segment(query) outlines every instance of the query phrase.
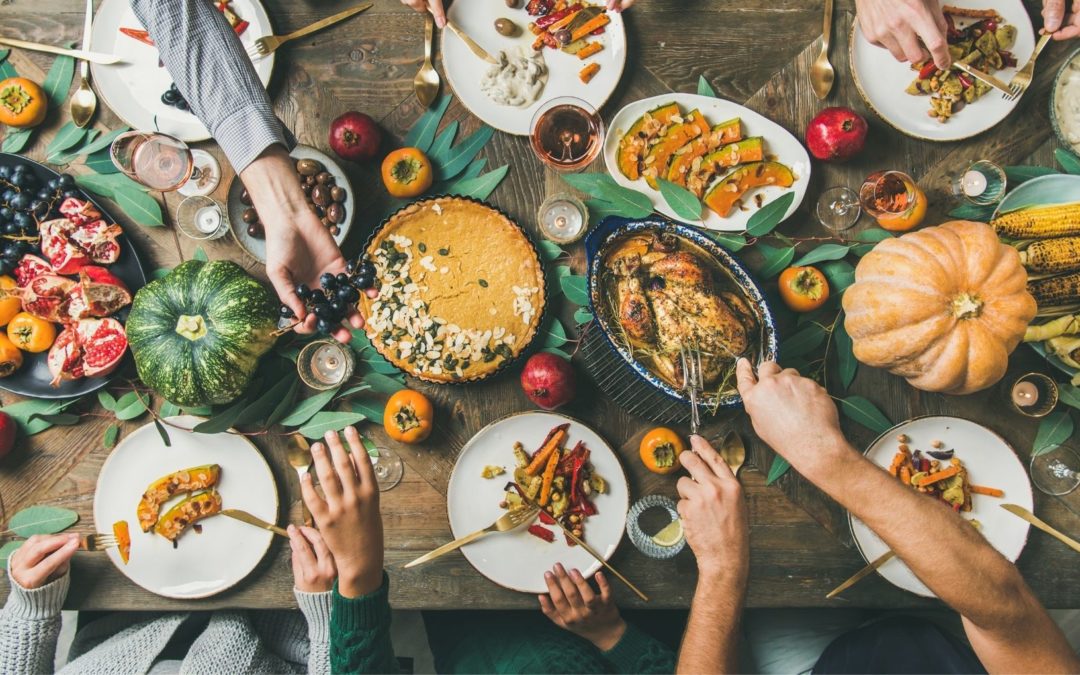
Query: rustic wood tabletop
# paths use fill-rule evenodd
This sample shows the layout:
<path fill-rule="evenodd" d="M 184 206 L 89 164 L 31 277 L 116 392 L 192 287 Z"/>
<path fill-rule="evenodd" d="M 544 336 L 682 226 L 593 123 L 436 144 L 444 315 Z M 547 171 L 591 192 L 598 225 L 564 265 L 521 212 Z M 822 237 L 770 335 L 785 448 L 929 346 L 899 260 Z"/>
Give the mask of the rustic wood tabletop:
<path fill-rule="evenodd" d="M 807 78 L 821 35 L 821 3 L 802 0 L 641 0 L 625 14 L 630 55 L 622 81 L 603 112 L 607 119 L 627 102 L 668 92 L 692 92 L 703 75 L 721 96 L 756 109 L 798 136 L 822 104 L 814 98 Z M 410 381 L 437 403 L 437 429 L 426 445 L 393 447 L 408 464 L 402 484 L 381 496 L 393 606 L 400 608 L 533 608 L 537 599 L 497 587 L 477 573 L 457 552 L 419 569 L 403 570 L 402 564 L 450 539 L 445 500 L 447 480 L 459 449 L 478 429 L 507 414 L 532 408 L 512 375 L 469 387 L 439 387 Z M 847 592 L 841 600 L 826 601 L 825 593 L 863 566 L 841 509 L 793 471 L 771 486 L 764 485 L 773 452 L 755 439 L 744 414 L 735 411 L 709 421 L 704 435 L 715 438 L 732 426 L 748 441 L 748 465 L 741 474 L 751 514 L 750 606 L 917 607 L 931 604 L 874 576 Z M 423 111 L 412 92 L 412 79 L 422 60 L 423 18 L 394 0 L 377 0 L 370 11 L 342 25 L 287 46 L 280 53 L 270 87 L 279 115 L 301 142 L 325 149 L 328 121 L 350 108 L 367 112 L 399 139 Z M 934 143 L 911 139 L 887 126 L 861 102 L 848 66 L 848 36 L 854 17 L 854 0 L 837 1 L 831 55 L 838 77 L 828 104 L 850 106 L 866 115 L 872 128 L 867 151 L 848 165 L 815 165 L 813 182 L 803 207 L 782 229 L 804 237 L 826 234 L 807 213 L 822 188 L 857 184 L 871 170 L 894 167 L 918 177 L 931 202 L 930 222 L 940 222 L 954 203 L 947 193 L 949 174 L 978 158 L 1005 164 L 1052 164 L 1053 137 L 1048 116 L 1048 91 L 1058 66 L 1080 43 L 1051 45 L 1039 61 L 1034 84 L 1007 120 L 971 141 Z M 25 506 L 50 503 L 79 511 L 80 528 L 90 532 L 96 477 L 108 453 L 102 444 L 103 431 L 113 420 L 102 415 L 21 440 L 16 454 L 0 466 L 0 523 Z M 67 607 L 78 609 L 272 608 L 293 606 L 288 545 L 276 538 L 269 554 L 244 583 L 209 600 L 176 603 L 133 586 L 102 554 L 78 553 Z M 972 419 L 1003 435 L 1026 461 L 1037 424 L 1007 410 L 997 387 L 965 398 L 918 392 L 896 377 L 863 366 L 851 390 L 872 400 L 893 422 L 924 414 L 947 414 Z M 525 139 L 497 133 L 484 151 L 490 166 L 510 163 L 510 172 L 490 200 L 535 232 L 534 213 L 546 194 L 567 187 L 530 152 Z M 674 495 L 675 478 L 649 474 L 637 459 L 637 444 L 650 422 L 625 414 L 587 381 L 567 413 L 588 422 L 621 451 L 634 498 L 653 493 Z M 1066 546 L 1034 530 L 1018 564 L 1039 597 L 1050 607 L 1080 607 L 1080 566 Z M 58 44 L 80 40 L 83 4 L 65 0 L 8 0 L 0 4 L 0 35 Z M 651 561 L 624 542 L 612 562 L 652 597 L 648 607 L 687 607 L 694 589 L 695 565 L 689 549 L 670 562 Z M 345 253 L 355 253 L 386 205 L 375 167 L 344 163 L 356 190 L 358 213 Z M 125 231 L 152 267 L 171 266 L 192 256 L 197 245 L 169 228 L 146 228 L 124 221 Z M 283 34 L 349 6 L 353 0 L 265 0 L 276 33 Z M 271 461 L 283 499 L 282 521 L 299 522 L 299 487 L 279 436 L 254 439 Z M 1036 513 L 1063 531 L 1080 536 L 1080 518 L 1059 501 L 1036 492 Z M 264 271 L 229 239 L 203 245 L 210 257 L 233 259 L 261 278 Z M 19 72 L 41 82 L 52 58 L 15 51 L 11 58 Z M 1013 355 L 1009 375 L 1050 368 L 1023 346 Z M 56 114 L 26 154 L 40 160 L 47 140 L 67 120 Z M 455 99 L 443 123 L 459 120 L 465 134 L 480 123 Z M 866 446 L 874 434 L 844 422 L 855 446 Z M 105 108 L 94 121 L 102 129 L 116 128 L 120 122 Z M 616 590 L 621 605 L 641 607 L 642 603 L 622 586 Z M 574 246 L 573 268 L 582 271 L 582 249 Z M 124 434 L 147 422 L 145 418 L 122 424 Z M 228 172 L 216 196 L 223 199 L 232 175 Z M 1036 27 L 1041 25 L 1036 4 L 1028 3 Z M 370 432 L 379 442 L 390 443 L 373 424 Z M 172 194 L 164 200 L 171 212 L 179 201 Z M 5 405 L 17 399 L 5 393 L 0 397 Z M 0 594 L 6 595 L 6 575 L 0 583 Z M 221 156 L 212 142 L 201 145 Z"/>

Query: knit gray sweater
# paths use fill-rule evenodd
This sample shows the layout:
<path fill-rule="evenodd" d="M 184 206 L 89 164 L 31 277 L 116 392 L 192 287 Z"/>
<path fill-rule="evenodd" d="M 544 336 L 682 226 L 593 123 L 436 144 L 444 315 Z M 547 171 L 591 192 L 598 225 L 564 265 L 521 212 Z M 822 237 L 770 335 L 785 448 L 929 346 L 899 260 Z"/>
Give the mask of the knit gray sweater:
<path fill-rule="evenodd" d="M 330 673 L 329 636 L 331 593 L 306 593 L 293 590 L 301 611 L 217 611 L 212 614 L 206 627 L 195 639 L 181 663 L 159 663 L 159 655 L 191 614 L 127 612 L 110 614 L 88 624 L 76 634 L 69 658 L 61 673 L 143 673 L 166 670 L 194 673 Z M 0 614 L 0 674 L 9 675 L 52 672 L 61 623 L 60 612 L 70 585 L 69 574 L 32 591 L 21 587 L 9 576 L 11 592 Z"/>

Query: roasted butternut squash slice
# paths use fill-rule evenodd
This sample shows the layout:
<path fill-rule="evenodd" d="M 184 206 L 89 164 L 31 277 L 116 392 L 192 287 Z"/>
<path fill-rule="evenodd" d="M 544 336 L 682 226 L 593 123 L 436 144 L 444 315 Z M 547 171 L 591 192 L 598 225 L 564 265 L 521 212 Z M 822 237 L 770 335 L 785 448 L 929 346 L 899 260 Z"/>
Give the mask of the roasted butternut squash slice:
<path fill-rule="evenodd" d="M 128 522 L 124 520 L 114 522 L 112 527 L 114 536 L 117 541 L 118 552 L 124 564 L 128 563 L 130 556 L 131 540 Z"/>
<path fill-rule="evenodd" d="M 694 166 L 696 159 L 704 156 L 722 146 L 742 139 L 741 122 L 739 117 L 719 124 L 712 127 L 708 133 L 693 140 L 677 150 L 671 158 L 666 179 L 681 186 L 686 187 L 688 176 L 699 167 Z"/>
<path fill-rule="evenodd" d="M 762 137 L 751 137 L 735 142 L 724 145 L 706 155 L 701 161 L 697 170 L 693 170 L 687 178 L 685 186 L 693 193 L 700 198 L 713 179 L 721 170 L 733 167 L 737 165 L 757 161 L 764 160 L 764 146 Z"/>
<path fill-rule="evenodd" d="M 222 506 L 221 497 L 215 490 L 195 494 L 186 498 L 174 506 L 162 516 L 155 526 L 155 532 L 169 540 L 175 542 L 186 530 L 189 526 L 202 519 L 220 513 Z"/>
<path fill-rule="evenodd" d="M 695 110 L 686 115 L 681 122 L 677 122 L 671 125 L 663 136 L 650 149 L 644 160 L 644 165 L 641 172 L 652 189 L 658 189 L 657 176 L 667 176 L 668 166 L 671 156 L 680 148 L 692 140 L 709 132 L 709 127 L 699 111 Z"/>
<path fill-rule="evenodd" d="M 220 477 L 220 465 L 212 464 L 184 469 L 162 477 L 150 484 L 141 499 L 137 508 L 137 515 L 142 532 L 147 532 L 156 524 L 162 505 L 174 496 L 178 494 L 208 489 L 216 485 Z"/>
<path fill-rule="evenodd" d="M 722 217 L 727 217 L 736 203 L 751 188 L 766 186 L 790 187 L 794 182 L 794 175 L 788 167 L 777 162 L 766 161 L 751 163 L 736 169 L 710 189 L 704 199 L 704 203 L 712 210 Z"/>
<path fill-rule="evenodd" d="M 651 144 L 681 111 L 675 102 L 662 105 L 647 112 L 637 120 L 620 140 L 617 158 L 617 165 L 624 176 L 631 180 L 640 179 L 641 163 Z"/>

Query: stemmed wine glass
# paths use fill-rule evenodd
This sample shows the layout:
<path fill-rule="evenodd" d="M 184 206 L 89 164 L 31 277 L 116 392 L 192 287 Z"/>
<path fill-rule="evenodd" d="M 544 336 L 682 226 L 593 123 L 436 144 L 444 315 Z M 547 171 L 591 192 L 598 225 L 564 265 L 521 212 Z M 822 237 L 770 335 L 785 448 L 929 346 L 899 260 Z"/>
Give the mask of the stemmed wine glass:
<path fill-rule="evenodd" d="M 1074 491 L 1080 484 L 1080 458 L 1075 451 L 1066 446 L 1058 446 L 1058 448 L 1032 456 L 1030 464 L 1030 475 L 1035 486 L 1044 493 L 1055 496 L 1064 496 Z"/>
<path fill-rule="evenodd" d="M 221 170 L 217 160 L 208 152 L 191 148 L 183 141 L 159 132 L 130 131 L 116 137 L 110 147 L 110 156 L 115 166 L 131 179 L 153 190 L 165 192 L 176 191 L 185 196 L 206 195 L 215 190 L 220 182 Z"/>
<path fill-rule="evenodd" d="M 603 143 L 605 129 L 603 121 L 595 108 L 587 102 L 573 97 L 557 97 L 547 102 L 538 109 L 532 118 L 530 132 L 530 145 L 538 158 L 553 169 L 569 172 L 581 170 L 597 158 Z"/>
<path fill-rule="evenodd" d="M 395 487 L 401 482 L 404 472 L 404 463 L 396 453 L 386 448 L 380 448 L 365 436 L 361 436 L 362 442 L 369 455 L 379 487 L 379 491 L 387 491 Z"/>

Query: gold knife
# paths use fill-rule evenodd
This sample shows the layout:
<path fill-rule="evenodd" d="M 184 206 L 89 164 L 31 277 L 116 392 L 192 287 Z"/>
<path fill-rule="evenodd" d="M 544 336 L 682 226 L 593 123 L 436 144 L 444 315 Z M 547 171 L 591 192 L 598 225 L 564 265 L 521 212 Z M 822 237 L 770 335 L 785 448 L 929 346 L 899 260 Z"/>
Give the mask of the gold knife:
<path fill-rule="evenodd" d="M 896 555 L 891 549 L 877 558 L 841 584 L 826 595 L 826 599 L 831 599 L 860 581 L 875 571 L 891 559 Z"/>
<path fill-rule="evenodd" d="M 289 535 L 285 529 L 262 520 L 251 514 L 245 511 L 236 509 L 225 509 L 220 512 L 221 514 L 248 524 L 273 532 L 273 533 L 288 539 Z"/>
<path fill-rule="evenodd" d="M 455 24 L 453 21 L 447 20 L 446 27 L 456 34 L 475 55 L 489 63 L 497 65 L 499 62 Z"/>
<path fill-rule="evenodd" d="M 86 61 L 107 65 L 127 63 L 115 55 L 84 50 L 69 49 L 15 39 L 0 37 L 0 44 L 28 50 L 69 56 Z"/>
<path fill-rule="evenodd" d="M 960 61 L 955 61 L 951 66 L 960 70 L 994 88 L 1011 97 L 1014 93 L 1007 84 L 992 75 L 976 69 Z"/>
<path fill-rule="evenodd" d="M 1025 520 L 1044 532 L 1054 537 L 1076 551 L 1080 553 L 1080 543 L 1059 531 L 1045 522 L 1023 507 L 1013 504 L 1000 504 L 1002 508 Z"/>

